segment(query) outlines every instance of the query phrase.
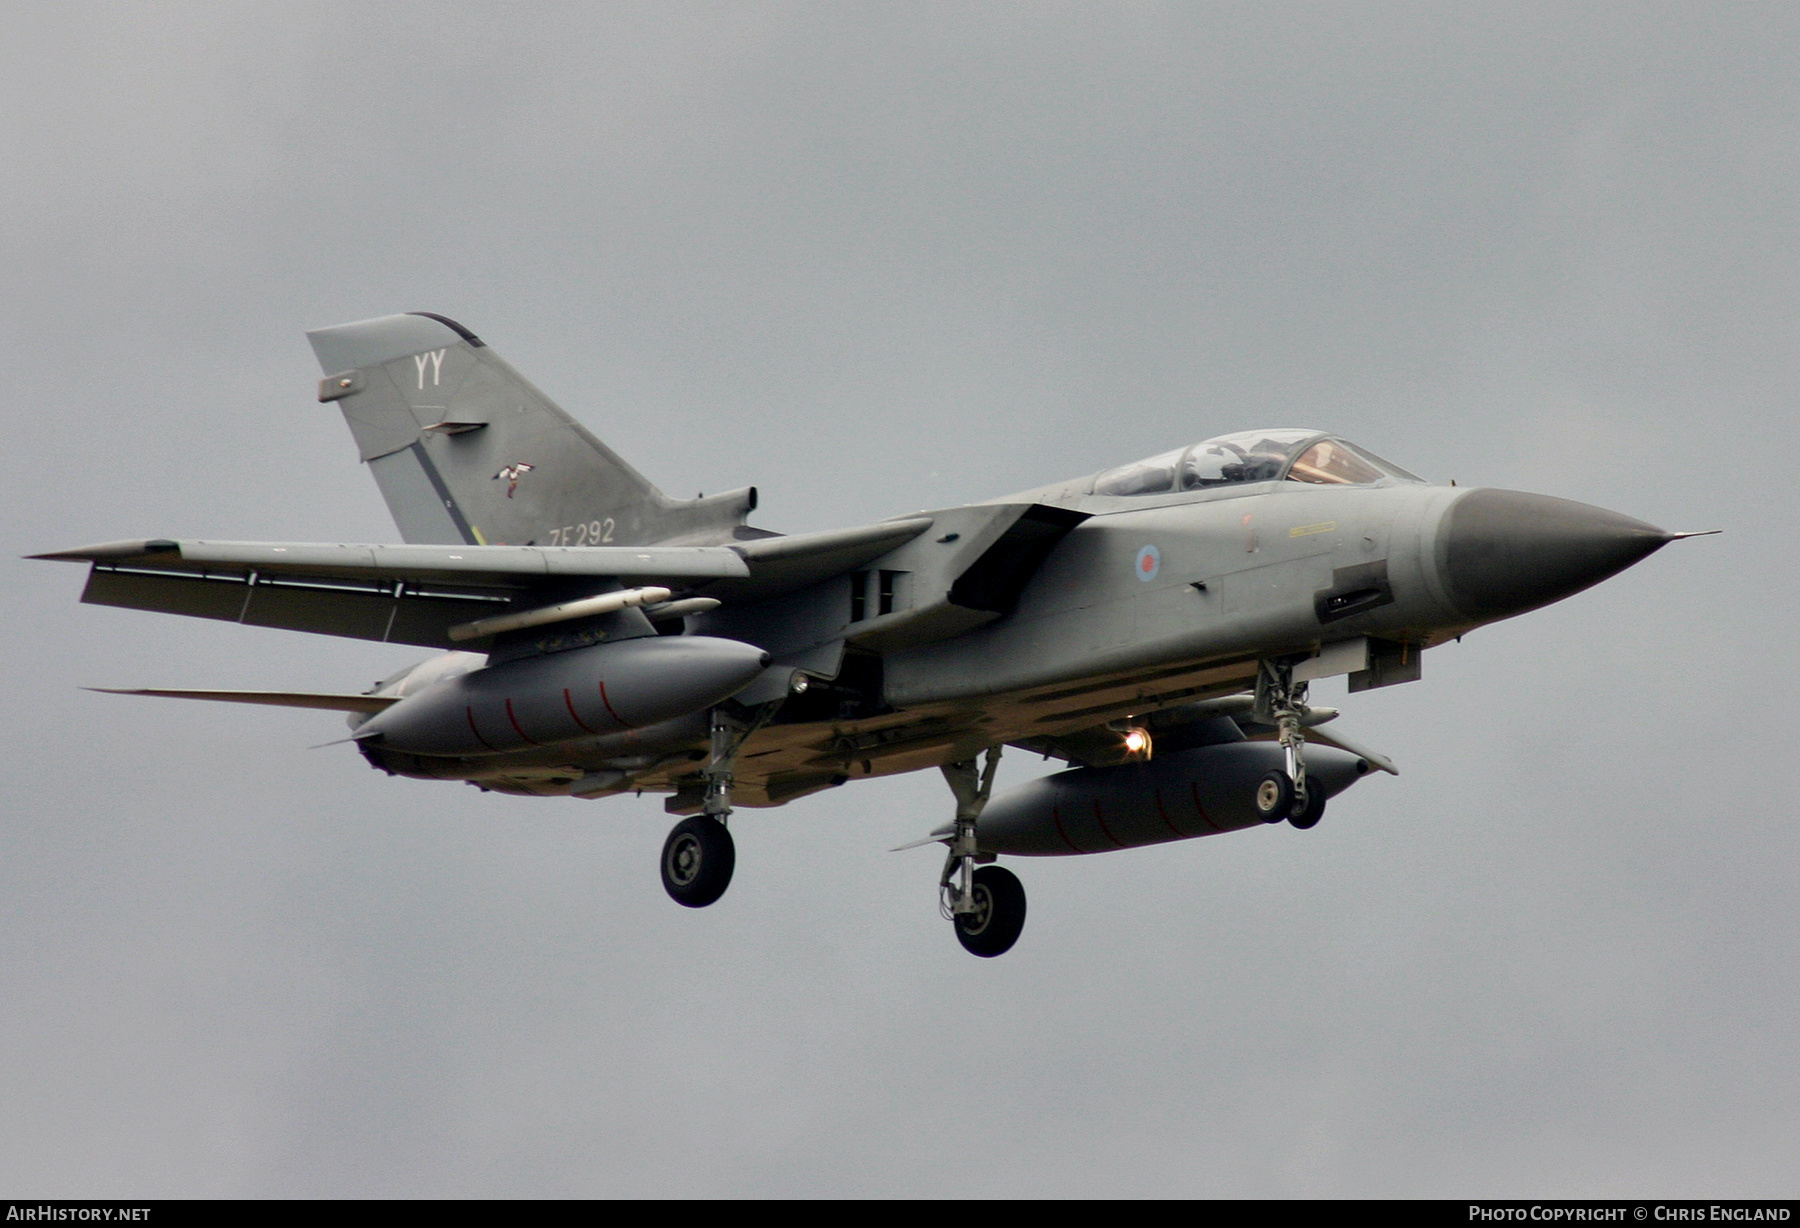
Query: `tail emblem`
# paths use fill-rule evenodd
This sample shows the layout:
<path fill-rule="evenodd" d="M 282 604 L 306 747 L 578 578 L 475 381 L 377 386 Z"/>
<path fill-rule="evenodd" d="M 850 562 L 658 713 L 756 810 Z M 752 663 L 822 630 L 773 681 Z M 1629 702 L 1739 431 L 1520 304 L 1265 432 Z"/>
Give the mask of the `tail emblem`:
<path fill-rule="evenodd" d="M 493 475 L 493 480 L 505 479 L 508 483 L 506 495 L 509 499 L 513 497 L 521 477 L 535 468 L 532 464 L 521 462 L 504 467 Z"/>

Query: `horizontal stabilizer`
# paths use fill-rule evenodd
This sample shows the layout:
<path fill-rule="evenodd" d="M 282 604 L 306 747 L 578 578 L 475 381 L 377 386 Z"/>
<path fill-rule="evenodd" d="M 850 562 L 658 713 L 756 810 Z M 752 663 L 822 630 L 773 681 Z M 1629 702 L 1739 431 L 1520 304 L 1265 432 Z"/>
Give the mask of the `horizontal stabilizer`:
<path fill-rule="evenodd" d="M 373 714 L 381 712 L 399 700 L 397 696 L 385 696 L 263 691 L 225 690 L 83 688 L 101 693 L 222 701 L 286 707 L 358 712 Z"/>

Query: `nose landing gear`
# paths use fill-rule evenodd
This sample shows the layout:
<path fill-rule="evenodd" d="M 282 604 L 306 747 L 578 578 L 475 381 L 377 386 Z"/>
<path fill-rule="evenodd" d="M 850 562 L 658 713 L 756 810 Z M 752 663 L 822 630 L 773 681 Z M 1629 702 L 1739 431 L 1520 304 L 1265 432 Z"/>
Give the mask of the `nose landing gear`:
<path fill-rule="evenodd" d="M 1256 721 L 1275 727 L 1286 757 L 1285 770 L 1271 771 L 1260 780 L 1253 798 L 1254 811 L 1265 823 L 1278 823 L 1285 820 L 1302 831 L 1317 825 L 1322 817 L 1326 800 L 1322 788 L 1309 788 L 1304 761 L 1304 738 L 1302 719 L 1306 712 L 1307 682 L 1294 683 L 1292 661 L 1264 660 L 1259 665 L 1253 710 Z"/>

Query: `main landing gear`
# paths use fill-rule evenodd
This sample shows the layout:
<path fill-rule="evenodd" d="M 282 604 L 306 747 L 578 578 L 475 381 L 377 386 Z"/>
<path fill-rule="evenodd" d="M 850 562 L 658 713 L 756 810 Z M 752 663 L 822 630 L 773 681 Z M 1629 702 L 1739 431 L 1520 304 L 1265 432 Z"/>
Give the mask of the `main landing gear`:
<path fill-rule="evenodd" d="M 745 740 L 768 720 L 777 705 L 768 705 L 753 719 L 745 722 L 723 708 L 714 708 L 710 721 L 710 753 L 702 774 L 707 782 L 702 814 L 684 819 L 670 831 L 661 856 L 661 876 L 666 891 L 677 903 L 690 908 L 706 907 L 719 899 L 728 887 L 735 867 L 735 845 L 726 824 L 731 812 L 731 791 L 736 758 Z"/>
<path fill-rule="evenodd" d="M 664 888 L 677 903 L 693 908 L 706 907 L 721 897 L 729 885 L 735 865 L 735 845 L 724 821 L 707 814 L 686 818 L 672 829 L 662 850 L 661 869 Z"/>
<path fill-rule="evenodd" d="M 1301 720 L 1306 711 L 1307 683 L 1293 683 L 1291 662 L 1266 660 L 1259 663 L 1253 710 L 1255 720 L 1275 727 L 1286 758 L 1285 770 L 1269 771 L 1258 784 L 1253 801 L 1255 812 L 1266 824 L 1284 821 L 1301 830 L 1314 828 L 1323 816 L 1326 799 L 1323 789 L 1309 788 L 1304 763 L 1304 737 Z"/>
<path fill-rule="evenodd" d="M 970 952 L 985 959 L 1003 954 L 1016 943 L 1025 922 L 1026 900 L 1023 885 L 1009 870 L 991 864 L 995 855 L 979 853 L 976 836 L 977 821 L 991 793 L 1001 749 L 997 746 L 990 748 L 979 770 L 974 759 L 945 765 L 941 769 L 957 800 L 955 827 L 940 880 L 940 911 L 952 922 L 959 942 Z"/>

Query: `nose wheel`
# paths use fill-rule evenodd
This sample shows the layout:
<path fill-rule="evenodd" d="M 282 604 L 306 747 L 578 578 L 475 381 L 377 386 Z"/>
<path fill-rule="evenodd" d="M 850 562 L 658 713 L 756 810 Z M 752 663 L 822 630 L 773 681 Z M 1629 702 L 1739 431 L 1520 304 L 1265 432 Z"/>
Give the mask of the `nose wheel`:
<path fill-rule="evenodd" d="M 1289 823 L 1296 829 L 1307 830 L 1317 826 L 1325 811 L 1326 799 L 1324 791 L 1315 785 L 1308 793 L 1303 803 L 1295 808 L 1288 818 Z"/>
<path fill-rule="evenodd" d="M 1278 823 L 1290 817 L 1294 810 L 1295 794 L 1293 781 L 1285 771 L 1276 770 L 1268 773 L 1259 781 L 1254 796 L 1254 808 L 1258 817 L 1265 823 Z"/>

